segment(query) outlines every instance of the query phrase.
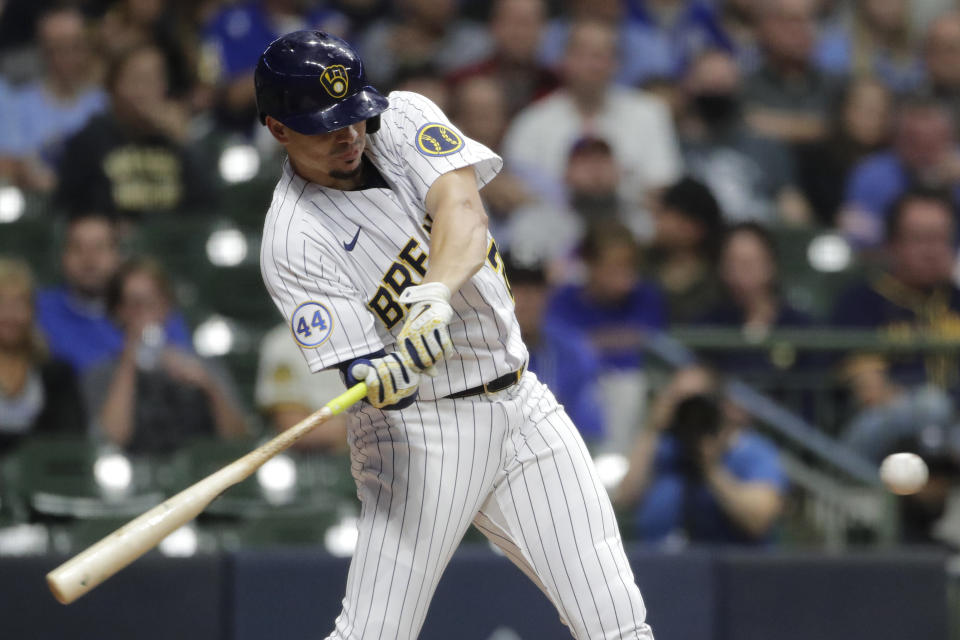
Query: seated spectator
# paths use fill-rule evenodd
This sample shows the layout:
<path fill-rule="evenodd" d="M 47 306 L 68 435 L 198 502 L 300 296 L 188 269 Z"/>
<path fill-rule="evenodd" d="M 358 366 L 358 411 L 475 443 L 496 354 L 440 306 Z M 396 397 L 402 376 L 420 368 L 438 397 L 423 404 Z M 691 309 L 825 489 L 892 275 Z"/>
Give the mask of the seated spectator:
<path fill-rule="evenodd" d="M 709 188 L 693 179 L 685 178 L 664 190 L 654 209 L 655 233 L 646 263 L 646 272 L 658 282 L 666 300 L 668 325 L 688 323 L 700 318 L 719 301 L 720 292 L 715 267 L 717 248 L 724 226 L 719 206 Z"/>
<path fill-rule="evenodd" d="M 955 125 L 960 126 L 960 11 L 951 11 L 936 18 L 930 25 L 926 34 L 923 51 L 927 75 L 927 86 L 932 95 L 950 110 Z"/>
<path fill-rule="evenodd" d="M 613 82 L 628 87 L 636 87 L 661 78 L 669 77 L 673 71 L 674 57 L 655 40 L 651 41 L 651 30 L 628 18 L 623 2 L 619 0 L 567 0 L 559 16 L 549 22 L 545 30 L 541 44 L 540 55 L 543 64 L 553 69 L 562 68 L 570 46 L 570 40 L 576 24 L 582 21 L 600 21 L 613 26 L 613 34 L 619 64 L 611 71 Z"/>
<path fill-rule="evenodd" d="M 613 27 L 596 19 L 585 19 L 573 24 L 563 64 L 564 86 L 548 96 L 525 109 L 515 118 L 504 140 L 503 153 L 506 162 L 525 179 L 534 191 L 548 195 L 558 191 L 562 183 L 568 151 L 575 141 L 587 135 L 599 137 L 609 142 L 623 174 L 620 183 L 621 194 L 628 203 L 637 204 L 642 196 L 677 179 L 681 171 L 681 162 L 669 111 L 661 101 L 640 91 L 612 85 L 617 62 L 616 33 Z"/>
<path fill-rule="evenodd" d="M 885 225 L 885 217 L 893 202 L 912 187 L 949 191 L 955 204 L 960 204 L 960 152 L 951 115 L 941 104 L 926 98 L 914 98 L 903 102 L 898 113 L 893 148 L 867 157 L 854 167 L 846 183 L 845 202 L 839 216 L 840 227 L 851 241 L 862 248 L 873 248 L 882 243 Z"/>
<path fill-rule="evenodd" d="M 95 366 L 85 373 L 82 383 L 98 436 L 132 453 L 167 454 L 193 437 L 218 435 L 225 438 L 247 435 L 247 427 L 236 392 L 227 372 L 214 362 L 201 359 L 181 347 L 168 345 L 162 326 L 169 321 L 174 305 L 172 286 L 156 261 L 140 258 L 124 263 L 111 281 L 108 297 L 108 308 L 124 332 L 124 347 L 119 355 Z"/>
<path fill-rule="evenodd" d="M 431 64 L 405 67 L 399 71 L 394 78 L 394 83 L 391 90 L 415 92 L 425 96 L 445 112 L 451 110 L 452 96 L 451 88 L 435 66 Z"/>
<path fill-rule="evenodd" d="M 24 86 L 16 95 L 9 111 L 3 111 L 12 122 L 11 130 L 12 138 L 0 137 L 0 152 L 17 157 L 19 162 L 18 181 L 25 189 L 50 192 L 57 182 L 54 169 L 62 153 L 65 140 L 82 128 L 92 116 L 104 110 L 107 105 L 107 96 L 100 87 L 98 69 L 87 34 L 83 16 L 77 9 L 65 7 L 52 10 L 41 17 L 37 29 L 37 39 L 44 63 L 44 76 Z"/>
<path fill-rule="evenodd" d="M 143 45 L 154 44 L 163 52 L 169 75 L 170 95 L 177 98 L 186 97 L 194 82 L 194 72 L 192 68 L 185 33 L 178 21 L 187 17 L 178 14 L 178 8 L 169 3 L 152 0 L 122 0 L 113 3 L 103 16 L 99 25 L 99 42 L 109 59 Z"/>
<path fill-rule="evenodd" d="M 162 51 L 152 45 L 142 45 L 112 61 L 106 82 L 112 104 L 110 112 L 96 117 L 68 141 L 59 166 L 58 203 L 72 213 L 93 210 L 119 214 L 136 219 L 148 214 L 167 214 L 202 204 L 210 199 L 215 182 L 209 167 L 192 153 L 187 143 L 187 114 L 181 106 L 169 99 L 166 66 Z"/>
<path fill-rule="evenodd" d="M 661 76 L 677 80 L 685 73 L 690 62 L 707 49 L 717 49 L 732 53 L 735 45 L 724 31 L 713 2 L 702 0 L 648 0 L 630 3 L 630 19 L 641 26 L 648 57 L 670 61 Z"/>
<path fill-rule="evenodd" d="M 325 370 L 312 374 L 300 349 L 290 335 L 290 327 L 284 324 L 274 328 L 265 335 L 261 343 L 255 390 L 256 406 L 264 416 L 271 431 L 280 432 L 287 430 L 321 408 L 330 400 L 344 392 L 345 388 L 338 370 Z M 341 452 L 347 449 L 347 415 L 341 414 L 328 419 L 322 428 L 313 430 L 302 438 L 294 445 L 298 450 L 313 452 Z"/>
<path fill-rule="evenodd" d="M 513 116 L 532 102 L 547 95 L 559 86 L 559 79 L 555 73 L 539 61 L 538 52 L 546 16 L 545 0 L 496 0 L 491 10 L 489 26 L 494 48 L 493 53 L 481 62 L 456 70 L 448 77 L 455 87 L 466 80 L 482 76 L 494 78 L 503 85 L 508 117 Z"/>
<path fill-rule="evenodd" d="M 523 260 L 547 263 L 553 276 L 560 280 L 568 280 L 572 272 L 571 263 L 589 225 L 606 220 L 618 220 L 630 229 L 635 237 L 649 237 L 651 224 L 646 212 L 624 201 L 620 194 L 619 183 L 621 172 L 610 145 L 604 140 L 593 137 L 585 137 L 575 142 L 569 152 L 565 176 L 566 200 L 558 205 L 542 202 L 534 203 L 520 208 L 513 213 L 506 230 L 506 248 Z"/>
<path fill-rule="evenodd" d="M 923 81 L 924 69 L 916 50 L 907 0 L 856 0 L 845 18 L 824 29 L 818 42 L 814 56 L 819 67 L 825 71 L 837 75 L 856 75 L 876 78 L 892 91 L 898 93 L 910 92 L 917 89 Z"/>
<path fill-rule="evenodd" d="M 683 156 L 689 174 L 708 185 L 717 198 L 727 220 L 733 222 L 747 220 L 771 223 L 783 220 L 796 223 L 805 221 L 809 217 L 808 206 L 798 190 L 793 161 L 788 148 L 776 141 L 756 135 L 744 123 L 740 98 L 742 81 L 736 62 L 730 54 L 719 50 L 710 50 L 694 60 L 684 80 L 683 88 L 686 107 L 678 125 Z"/>
<path fill-rule="evenodd" d="M 50 357 L 43 340 L 34 323 L 34 287 L 32 275 L 26 263 L 0 257 L 0 458 L 11 451 L 20 441 L 33 434 L 68 434 L 83 436 L 86 432 L 85 411 L 74 374 L 68 363 Z"/>
<path fill-rule="evenodd" d="M 932 386 L 924 386 L 908 389 L 894 382 L 889 375 L 889 363 L 879 356 L 867 354 L 849 359 L 844 367 L 843 376 L 851 391 L 857 411 L 845 427 L 841 437 L 845 444 L 878 465 L 890 452 L 897 451 L 900 444 L 907 440 L 942 440 L 945 432 L 952 431 L 953 410 L 952 401 L 942 390 Z"/>
<path fill-rule="evenodd" d="M 37 322 L 53 355 L 68 362 L 78 374 L 84 373 L 90 366 L 119 353 L 123 345 L 123 334 L 111 321 L 107 312 L 106 295 L 109 282 L 114 275 L 120 261 L 115 223 L 103 214 L 89 213 L 70 220 L 67 225 L 61 256 L 62 284 L 40 292 L 37 302 Z M 166 330 L 170 342 L 183 346 L 190 345 L 189 332 L 181 315 L 176 313 L 167 323 Z"/>
<path fill-rule="evenodd" d="M 507 98 L 503 83 L 496 77 L 480 74 L 462 79 L 454 87 L 454 108 L 452 112 L 452 120 L 464 134 L 499 153 L 502 140 L 509 122 Z M 531 202 L 532 197 L 524 183 L 509 167 L 505 167 L 481 190 L 480 194 L 489 215 L 489 224 L 492 235 L 507 249 L 506 227 L 514 210 Z"/>
<path fill-rule="evenodd" d="M 370 26 L 357 41 L 368 79 L 373 86 L 392 86 L 396 75 L 405 68 L 432 64 L 437 66 L 440 73 L 445 74 L 468 65 L 477 63 L 489 56 L 492 50 L 490 35 L 483 26 L 457 16 L 457 3 L 453 0 L 401 0 L 395 4 L 395 16 L 381 19 Z"/>
<path fill-rule="evenodd" d="M 746 74 L 752 73 L 760 64 L 761 56 L 757 39 L 756 28 L 757 0 L 724 0 L 718 6 L 719 20 L 722 29 L 732 43 L 735 58 L 740 69 Z"/>
<path fill-rule="evenodd" d="M 757 29 L 763 56 L 759 68 L 748 77 L 744 90 L 747 122 L 756 133 L 788 143 L 807 143 L 822 139 L 826 134 L 829 115 L 841 87 L 841 81 L 816 68 L 813 58 L 816 30 L 813 0 L 764 0 L 757 5 Z"/>
<path fill-rule="evenodd" d="M 221 7 L 203 27 L 201 36 L 203 41 L 200 64 L 200 80 L 216 87 L 215 113 L 219 124 L 225 128 L 248 132 L 258 123 L 253 78 L 258 59 L 268 44 L 284 33 L 301 29 L 316 28 L 343 37 L 350 28 L 344 16 L 327 7 L 325 3 L 313 3 L 314 7 L 307 11 L 303 10 L 304 4 L 295 0 L 246 0 L 238 3 L 228 3 Z"/>
<path fill-rule="evenodd" d="M 827 227 L 836 227 L 838 213 L 844 200 L 844 190 L 852 170 L 866 157 L 883 151 L 890 144 L 893 107 L 891 92 L 882 84 L 871 78 L 860 78 L 852 81 L 844 90 L 839 107 L 832 118 L 829 135 L 821 142 L 806 146 L 798 151 L 797 164 L 800 186 L 818 222 Z"/>
<path fill-rule="evenodd" d="M 587 267 L 584 283 L 561 286 L 550 298 L 546 315 L 548 323 L 568 333 L 582 333 L 600 360 L 599 386 L 606 414 L 607 433 L 604 442 L 604 450 L 620 451 L 628 446 L 643 410 L 646 384 L 642 348 L 647 334 L 664 329 L 665 308 L 657 286 L 640 279 L 640 248 L 629 229 L 614 219 L 596 222 L 587 232 L 581 246 L 580 255 Z"/>
<path fill-rule="evenodd" d="M 873 279 L 855 284 L 839 297 L 831 319 L 835 326 L 876 330 L 878 338 L 910 340 L 919 337 L 956 341 L 960 324 L 960 290 L 953 282 L 956 229 L 956 207 L 950 199 L 934 191 L 912 189 L 894 203 L 886 220 L 886 242 L 884 252 L 888 266 L 884 273 Z M 890 376 L 898 383 L 911 388 L 928 382 L 955 395 L 959 389 L 957 361 L 952 353 L 934 352 L 917 353 L 901 352 L 890 356 Z"/>
<path fill-rule="evenodd" d="M 719 249 L 718 272 L 721 284 L 721 300 L 716 307 L 701 318 L 699 322 L 711 326 L 740 328 L 746 335 L 763 336 L 775 329 L 812 326 L 812 319 L 806 314 L 793 308 L 782 298 L 775 243 L 769 232 L 754 223 L 743 223 L 732 227 L 726 233 Z M 795 363 L 771 362 L 771 355 L 757 350 L 732 350 L 717 353 L 714 357 L 717 370 L 740 374 L 755 374 L 775 370 Z"/>
<path fill-rule="evenodd" d="M 646 542 L 668 544 L 702 543 L 759 545 L 772 543 L 774 529 L 783 508 L 788 482 L 774 445 L 749 427 L 741 410 L 717 397 L 718 384 L 713 375 L 698 366 L 678 372 L 665 391 L 658 394 L 643 430 L 636 440 L 630 456 L 629 470 L 616 493 L 614 501 L 622 507 L 635 509 L 633 521 L 635 534 Z"/>
<path fill-rule="evenodd" d="M 549 290 L 545 271 L 538 264 L 522 265 L 513 260 L 508 260 L 506 273 L 515 302 L 515 310 L 523 339 L 529 351 L 528 369 L 537 375 L 538 379 L 548 385 L 589 445 L 598 444 L 605 435 L 604 415 L 597 386 L 599 364 L 596 355 L 579 332 L 571 332 L 546 321 L 545 313 Z"/>
<path fill-rule="evenodd" d="M 641 347 L 645 332 L 663 329 L 665 312 L 660 291 L 655 285 L 643 281 L 640 277 L 640 248 L 633 236 L 624 225 L 614 220 L 604 220 L 590 226 L 581 244 L 580 255 L 586 266 L 585 283 L 564 285 L 554 292 L 549 302 L 547 316 L 550 322 L 568 330 L 584 332 L 598 354 L 604 370 L 631 369 L 640 367 L 642 363 Z"/>

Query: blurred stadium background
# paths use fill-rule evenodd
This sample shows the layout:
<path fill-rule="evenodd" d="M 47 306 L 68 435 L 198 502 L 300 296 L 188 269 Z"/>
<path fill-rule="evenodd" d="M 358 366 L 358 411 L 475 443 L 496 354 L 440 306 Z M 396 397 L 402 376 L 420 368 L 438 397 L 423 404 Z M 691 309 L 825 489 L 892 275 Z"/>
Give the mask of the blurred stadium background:
<path fill-rule="evenodd" d="M 442 106 L 464 133 L 496 149 L 507 160 L 504 175 L 484 191 L 492 232 L 507 258 L 533 370 L 548 380 L 581 427 L 616 506 L 658 639 L 715 640 L 818 638 L 960 639 L 960 413 L 960 264 L 956 260 L 960 170 L 960 8 L 951 0 L 277 0 L 0 0 L 0 636 L 11 638 L 208 638 L 321 637 L 338 610 L 359 508 L 342 430 L 277 457 L 129 570 L 66 610 L 44 590 L 43 573 L 137 514 L 242 454 L 339 392 L 337 376 L 308 376 L 259 277 L 258 249 L 283 154 L 256 121 L 251 77 L 258 54 L 274 35 L 297 28 L 324 28 L 358 45 L 377 88 L 420 91 Z M 472 530 L 441 584 L 422 637 L 508 640 L 565 636 L 546 600 Z M 895 497 L 880 485 L 876 465 L 892 451 L 915 451 L 927 461 L 932 478 L 917 496 Z M 732 499 L 709 481 L 717 467 L 733 482 Z M 711 459 L 700 458 L 706 439 L 721 448 Z M 693 395 L 715 408 L 698 415 Z"/>

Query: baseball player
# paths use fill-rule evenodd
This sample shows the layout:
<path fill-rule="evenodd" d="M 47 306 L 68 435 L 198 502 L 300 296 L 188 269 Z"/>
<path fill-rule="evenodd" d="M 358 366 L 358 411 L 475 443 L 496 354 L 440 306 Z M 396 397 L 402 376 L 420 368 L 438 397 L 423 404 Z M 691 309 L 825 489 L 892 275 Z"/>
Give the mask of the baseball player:
<path fill-rule="evenodd" d="M 548 595 L 576 638 L 652 639 L 643 602 L 624 552 L 613 511 L 578 432 L 550 391 L 524 368 L 528 353 L 522 342 L 501 257 L 489 233 L 478 192 L 503 166 L 498 155 L 459 132 L 430 100 L 411 92 L 393 92 L 386 98 L 366 83 L 362 62 L 346 42 L 318 31 L 297 31 L 271 42 L 260 59 L 254 77 L 260 119 L 288 153 L 266 220 L 260 258 L 264 282 L 313 372 L 338 367 L 349 384 L 365 380 L 369 396 L 352 411 L 347 438 L 361 505 L 359 538 L 332 639 L 416 638 L 440 576 L 469 525 L 473 523 Z"/>

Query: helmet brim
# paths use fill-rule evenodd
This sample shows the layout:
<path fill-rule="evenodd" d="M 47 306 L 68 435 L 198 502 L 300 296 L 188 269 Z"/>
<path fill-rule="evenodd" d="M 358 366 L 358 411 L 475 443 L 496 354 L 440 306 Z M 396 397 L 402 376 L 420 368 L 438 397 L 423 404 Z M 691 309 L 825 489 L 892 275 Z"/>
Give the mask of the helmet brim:
<path fill-rule="evenodd" d="M 376 116 L 383 112 L 389 105 L 388 99 L 369 85 L 359 91 L 339 102 L 325 109 L 305 114 L 297 114 L 277 119 L 288 127 L 299 133 L 306 135 L 314 135 L 337 130 Z"/>

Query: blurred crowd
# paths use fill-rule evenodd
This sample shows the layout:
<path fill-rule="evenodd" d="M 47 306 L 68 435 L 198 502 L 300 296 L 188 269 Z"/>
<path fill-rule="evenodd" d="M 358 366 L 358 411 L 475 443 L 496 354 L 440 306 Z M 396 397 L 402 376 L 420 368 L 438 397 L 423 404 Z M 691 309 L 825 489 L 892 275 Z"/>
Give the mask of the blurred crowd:
<path fill-rule="evenodd" d="M 252 77 L 259 54 L 279 33 L 314 27 L 342 36 L 360 49 L 369 81 L 381 91 L 416 91 L 436 102 L 465 134 L 503 155 L 506 169 L 482 191 L 494 237 L 505 257 L 532 369 L 554 389 L 594 451 L 627 455 L 631 465 L 615 494 L 638 538 L 659 542 L 674 539 L 761 544 L 774 540 L 789 486 L 775 446 L 723 392 L 725 376 L 772 378 L 788 370 L 837 379 L 846 409 L 841 425 L 822 425 L 871 463 L 898 449 L 925 454 L 935 479 L 911 507 L 918 541 L 929 540 L 929 525 L 944 512 L 947 489 L 957 474 L 954 428 L 960 373 L 954 352 L 848 353 L 823 356 L 738 349 L 711 352 L 665 381 L 651 376 L 642 347 L 651 335 L 679 326 L 726 327 L 760 339 L 774 330 L 834 327 L 874 331 L 878 338 L 960 339 L 960 290 L 957 283 L 957 215 L 960 196 L 960 4 L 948 0 L 284 0 L 4 0 L 0 6 L 0 182 L 50 202 L 50 217 L 66 221 L 58 282 L 36 282 L 27 261 L 0 256 L 0 456 L 30 433 L 83 433 L 132 452 L 168 453 L 193 436 L 241 437 L 255 430 L 246 405 L 224 364 L 198 356 L 161 256 L 126 255 L 122 239 L 151 218 L 200 216 L 218 206 L 216 160 L 200 142 L 213 132 L 246 142 L 274 161 L 280 154 L 257 121 Z M 277 430 L 296 423 L 341 388 L 337 375 L 310 375 L 283 326 L 263 337 L 255 401 L 262 422 Z M 866 266 L 823 314 L 787 297 L 781 232 L 804 229 L 824 232 Z M 344 447 L 343 437 L 329 433 L 303 445 L 320 451 Z"/>

